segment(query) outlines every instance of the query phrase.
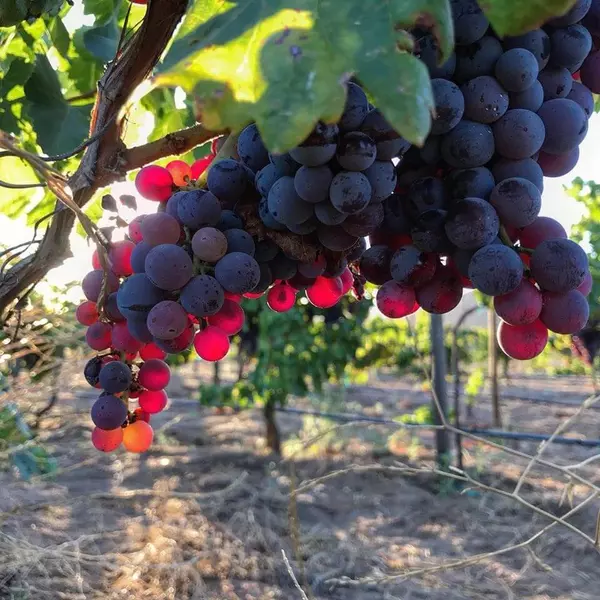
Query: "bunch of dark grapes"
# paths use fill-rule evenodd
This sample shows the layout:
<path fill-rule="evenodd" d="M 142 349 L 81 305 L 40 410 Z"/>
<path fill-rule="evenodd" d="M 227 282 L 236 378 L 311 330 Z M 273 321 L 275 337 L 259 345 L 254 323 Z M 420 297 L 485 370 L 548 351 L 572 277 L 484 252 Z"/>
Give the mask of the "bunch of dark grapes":
<path fill-rule="evenodd" d="M 498 332 L 499 345 L 510 358 L 529 359 L 543 352 L 550 331 L 569 335 L 580 331 L 590 317 L 587 299 L 592 283 L 586 253 L 568 238 L 560 223 L 540 215 L 543 177 L 561 177 L 575 166 L 593 108 L 593 92 L 600 93 L 600 61 L 595 36 L 600 35 L 600 0 L 579 0 L 569 12 L 540 28 L 518 37 L 498 38 L 475 0 L 451 0 L 457 44 L 453 56 L 444 64 L 439 66 L 434 38 L 426 31 L 413 31 L 419 56 L 429 69 L 437 109 L 431 132 L 423 148 L 412 147 L 399 158 L 397 191 L 384 202 L 384 222 L 370 238 L 371 246 L 363 255 L 359 266 L 367 280 L 381 286 L 376 299 L 381 312 L 391 317 L 406 316 L 419 306 L 431 313 L 445 313 L 457 306 L 465 288 L 474 288 L 494 298 L 494 307 L 502 320 Z"/>
<path fill-rule="evenodd" d="M 244 327 L 243 299 L 265 296 L 270 309 L 280 312 L 291 310 L 302 291 L 315 307 L 330 308 L 351 290 L 361 299 L 366 281 L 379 286 L 375 303 L 384 316 L 402 318 L 421 308 L 430 313 L 445 313 L 458 306 L 465 288 L 475 288 L 494 298 L 494 306 L 502 321 L 498 333 L 501 348 L 512 358 L 529 359 L 539 354 L 547 343 L 548 330 L 571 335 L 583 329 L 590 311 L 585 297 L 592 287 L 586 255 L 555 220 L 539 216 L 544 175 L 554 177 L 567 173 L 575 164 L 593 106 L 592 92 L 600 92 L 600 66 L 593 36 L 600 34 L 600 0 L 579 0 L 570 12 L 544 27 L 515 38 L 498 39 L 474 0 L 452 0 L 457 51 L 447 63 L 438 66 L 434 38 L 424 31 L 413 31 L 418 53 L 430 70 L 437 108 L 431 134 L 422 148 L 411 147 L 370 103 L 360 85 L 348 83 L 345 109 L 337 124 L 318 123 L 302 144 L 283 155 L 269 154 L 254 123 L 242 130 L 233 156 L 214 159 L 222 137 L 214 141 L 211 154 L 190 166 L 177 159 L 164 168 L 153 164 L 141 169 L 136 178 L 137 191 L 160 206 L 155 214 L 138 216 L 129 224 L 126 240 L 111 245 L 105 270 L 96 254 L 82 286 L 87 299 L 77 310 L 77 319 L 87 327 L 88 345 L 101 354 L 89 362 L 85 373 L 90 384 L 104 390 L 92 408 L 95 446 L 109 452 L 122 444 L 130 451 L 144 451 L 151 443 L 150 415 L 164 409 L 169 372 L 164 357 L 193 347 L 201 359 L 218 362 L 228 354 L 231 338 Z M 205 185 L 198 179 L 208 167 Z"/>

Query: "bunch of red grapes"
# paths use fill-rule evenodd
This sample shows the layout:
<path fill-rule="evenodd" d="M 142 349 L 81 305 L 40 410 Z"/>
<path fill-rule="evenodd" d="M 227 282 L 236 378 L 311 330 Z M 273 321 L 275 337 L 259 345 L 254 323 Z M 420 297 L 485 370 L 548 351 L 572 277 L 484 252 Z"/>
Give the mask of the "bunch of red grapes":
<path fill-rule="evenodd" d="M 92 408 L 94 446 L 108 452 L 123 444 L 128 451 L 146 451 L 152 440 L 151 415 L 166 408 L 169 374 L 165 356 L 193 348 L 202 360 L 219 361 L 229 353 L 230 339 L 244 327 L 243 299 L 264 296 L 270 309 L 283 313 L 293 308 L 300 292 L 316 307 L 330 308 L 351 290 L 360 298 L 366 281 L 379 287 L 375 300 L 380 311 L 389 318 L 402 318 L 421 308 L 432 314 L 447 313 L 459 304 L 465 288 L 475 288 L 492 297 L 501 322 L 497 337 L 506 355 L 521 360 L 537 357 L 548 341 L 548 331 L 573 335 L 584 326 L 590 316 L 586 297 L 592 286 L 586 254 L 555 220 L 539 216 L 544 176 L 559 176 L 573 168 L 594 102 L 586 83 L 598 93 L 596 52 L 587 24 L 600 34 L 600 0 L 580 0 L 568 14 L 524 36 L 499 40 L 474 0 L 452 0 L 456 38 L 456 55 L 444 65 L 437 65 L 435 43 L 427 32 L 413 31 L 417 54 L 430 70 L 437 110 L 431 134 L 423 148 L 411 147 L 387 122 L 355 82 L 348 83 L 346 105 L 337 124 L 318 123 L 303 143 L 282 155 L 269 154 L 254 123 L 240 132 L 234 157 L 215 157 L 219 140 L 213 141 L 211 155 L 190 165 L 180 160 L 142 168 L 135 179 L 138 193 L 158 204 L 158 212 L 137 217 L 128 225 L 127 240 L 110 245 L 108 270 L 102 269 L 98 255 L 82 285 L 87 300 L 78 308 L 77 319 L 87 327 L 87 343 L 100 354 L 88 363 L 85 374 L 90 384 L 104 390 Z M 205 185 L 199 178 L 208 167 Z"/>

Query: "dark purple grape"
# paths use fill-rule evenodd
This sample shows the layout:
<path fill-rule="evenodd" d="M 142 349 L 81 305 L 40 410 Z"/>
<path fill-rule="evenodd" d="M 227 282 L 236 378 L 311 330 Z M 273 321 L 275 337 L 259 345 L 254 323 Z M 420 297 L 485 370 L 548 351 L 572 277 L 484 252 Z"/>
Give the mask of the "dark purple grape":
<path fill-rule="evenodd" d="M 273 230 L 280 231 L 286 231 L 287 229 L 285 225 L 276 220 L 269 210 L 268 206 L 268 202 L 267 198 L 261 198 L 259 205 L 259 216 L 264 225 L 268 228 Z"/>
<path fill-rule="evenodd" d="M 327 200 L 316 205 L 315 206 L 315 216 L 322 224 L 331 226 L 335 225 L 339 225 L 349 216 L 340 212 L 333 206 L 329 200 Z"/>
<path fill-rule="evenodd" d="M 296 225 L 292 224 L 288 224 L 288 229 L 293 233 L 300 235 L 308 235 L 312 233 L 318 228 L 319 222 L 317 218 L 313 214 L 311 217 L 302 223 Z"/>
<path fill-rule="evenodd" d="M 443 65 L 438 65 L 439 59 L 439 52 L 436 41 L 432 35 L 428 33 L 424 33 L 417 37 L 415 44 L 415 52 L 423 63 L 427 66 L 431 79 L 440 78 L 450 79 L 454 73 L 456 66 L 456 55 L 453 53 Z"/>
<path fill-rule="evenodd" d="M 145 272 L 151 282 L 157 287 L 164 290 L 171 291 L 179 290 L 185 286 L 191 278 L 193 274 L 193 267 L 191 258 L 186 251 L 182 248 L 173 244 L 163 244 L 153 248 L 147 255 L 145 263 Z"/>
<path fill-rule="evenodd" d="M 256 124 L 251 124 L 244 129 L 240 134 L 237 143 L 237 151 L 241 161 L 253 171 L 256 173 L 269 164 L 269 157 L 268 152 L 263 143 L 259 132 L 257 128 Z"/>
<path fill-rule="evenodd" d="M 224 232 L 229 229 L 236 228 L 243 228 L 243 222 L 241 218 L 234 212 L 230 210 L 223 210 L 219 221 L 215 227 L 219 230 Z"/>
<path fill-rule="evenodd" d="M 498 120 L 508 109 L 509 103 L 508 94 L 504 88 L 492 77 L 487 75 L 478 77 L 464 84 L 461 88 L 464 99 L 464 110 L 465 118 L 481 123 L 492 123 Z"/>
<path fill-rule="evenodd" d="M 588 118 L 591 116 L 594 111 L 594 97 L 590 90 L 584 85 L 578 81 L 574 81 L 571 91 L 566 98 L 574 101 L 581 106 Z"/>
<path fill-rule="evenodd" d="M 215 266 L 215 278 L 224 289 L 231 293 L 242 294 L 252 291 L 258 283 L 260 278 L 260 269 L 258 263 L 250 256 L 244 253 L 238 252 L 234 252 L 223 257 Z"/>
<path fill-rule="evenodd" d="M 544 290 L 563 293 L 577 288 L 583 281 L 589 268 L 587 255 L 579 245 L 568 239 L 552 239 L 541 242 L 535 249 L 531 257 L 530 266 L 532 275 L 540 287 Z"/>
<path fill-rule="evenodd" d="M 494 69 L 496 62 L 503 52 L 502 46 L 496 37 L 487 35 L 467 46 L 461 46 L 456 49 L 456 67 L 453 79 L 459 83 L 463 83 L 472 79 L 480 76 L 493 74 Z"/>
<path fill-rule="evenodd" d="M 408 196 L 402 196 L 398 194 L 392 194 L 384 203 L 384 223 L 385 229 L 394 234 L 409 234 L 412 225 L 411 220 L 408 216 L 405 207 Z"/>
<path fill-rule="evenodd" d="M 543 190 L 543 174 L 542 170 L 536 161 L 530 158 L 520 160 L 498 159 L 491 170 L 496 181 L 500 182 L 507 179 L 516 177 L 525 179 L 531 182 L 542 192 Z"/>
<path fill-rule="evenodd" d="M 145 319 L 148 313 L 155 304 L 165 299 L 166 295 L 164 291 L 155 286 L 151 281 L 146 274 L 140 273 L 132 275 L 125 280 L 117 292 L 117 304 L 120 311 L 128 320 L 132 318 L 141 318 Z"/>
<path fill-rule="evenodd" d="M 153 341 L 153 337 L 147 327 L 146 317 L 142 317 L 136 316 L 136 317 L 127 319 L 127 328 L 129 332 L 136 340 L 145 344 L 149 343 Z"/>
<path fill-rule="evenodd" d="M 569 173 L 577 164 L 579 157 L 579 148 L 577 147 L 565 154 L 556 155 L 548 154 L 542 151 L 539 153 L 538 162 L 539 166 L 543 172 L 543 175 L 547 177 L 561 177 Z"/>
<path fill-rule="evenodd" d="M 87 300 L 97 303 L 102 289 L 103 280 L 105 276 L 105 272 L 101 269 L 97 269 L 87 273 L 82 282 L 82 289 Z M 106 273 L 107 285 L 107 291 L 110 293 L 117 291 L 119 287 L 119 279 L 110 271 Z"/>
<path fill-rule="evenodd" d="M 297 261 L 290 258 L 281 252 L 269 263 L 274 279 L 287 280 L 293 277 L 297 272 Z"/>
<path fill-rule="evenodd" d="M 117 429 L 127 420 L 127 409 L 125 403 L 117 397 L 109 394 L 103 394 L 94 403 L 91 410 L 91 417 L 94 425 L 100 429 L 107 430 Z"/>
<path fill-rule="evenodd" d="M 339 141 L 336 155 L 337 161 L 342 168 L 348 171 L 363 171 L 368 168 L 374 163 L 377 153 L 375 142 L 367 135 L 358 131 L 354 131 L 345 134 Z"/>
<path fill-rule="evenodd" d="M 208 172 L 207 183 L 208 190 L 223 204 L 223 208 L 233 206 L 243 198 L 248 188 L 248 174 L 245 169 L 243 164 L 232 159 L 224 159 L 213 162 Z"/>
<path fill-rule="evenodd" d="M 544 152 L 551 154 L 565 154 L 579 146 L 587 133 L 587 118 L 583 109 L 573 100 L 563 98 L 548 101 L 543 104 L 538 113 L 546 129 L 546 134 L 544 142 L 541 148 Z"/>
<path fill-rule="evenodd" d="M 371 199 L 372 191 L 369 181 L 364 174 L 356 172 L 342 171 L 333 178 L 330 189 L 330 198 L 331 202 L 336 209 L 345 214 L 353 214 L 359 212 L 365 208 Z"/>
<path fill-rule="evenodd" d="M 415 181 L 410 187 L 407 199 L 404 203 L 404 209 L 406 213 L 412 220 L 416 220 L 422 213 L 428 210 L 441 209 L 445 208 L 449 200 L 447 191 L 442 180 L 434 177 L 426 177 Z"/>
<path fill-rule="evenodd" d="M 395 157 L 403 155 L 410 147 L 410 143 L 403 139 L 389 124 L 380 112 L 376 109 L 369 111 L 362 124 L 360 130 L 368 136 L 375 142 L 377 150 L 377 160 L 390 160 Z"/>
<path fill-rule="evenodd" d="M 440 265 L 437 269 L 432 279 L 420 286 L 416 288 L 415 293 L 418 304 L 427 312 L 433 314 L 444 314 L 449 312 L 455 308 L 460 302 L 462 298 L 463 292 L 462 282 L 456 271 L 448 266 Z"/>
<path fill-rule="evenodd" d="M 536 112 L 542 106 L 544 99 L 544 91 L 540 82 L 536 80 L 529 88 L 521 92 L 509 93 L 509 107 L 512 109 L 524 109 Z"/>
<path fill-rule="evenodd" d="M 487 199 L 495 185 L 495 179 L 491 172 L 486 167 L 475 167 L 475 168 L 460 170 L 453 170 L 446 179 L 449 194 L 452 199 L 463 199 L 469 197 Z"/>
<path fill-rule="evenodd" d="M 272 284 L 274 280 L 270 267 L 265 263 L 259 263 L 260 275 L 259 280 L 252 292 L 257 293 L 265 292 Z"/>
<path fill-rule="evenodd" d="M 278 221 L 286 225 L 297 225 L 304 222 L 312 216 L 314 212 L 313 205 L 301 199 L 295 189 L 294 178 L 286 176 L 281 178 L 275 182 L 270 191 L 268 197 L 268 209 L 272 216 Z"/>
<path fill-rule="evenodd" d="M 485 124 L 462 120 L 454 129 L 444 136 L 441 145 L 442 156 L 449 165 L 455 168 L 468 168 L 482 166 L 490 160 L 494 153 L 494 137 L 491 127 Z"/>
<path fill-rule="evenodd" d="M 523 48 L 531 52 L 535 57 L 538 63 L 539 70 L 542 70 L 547 64 L 550 56 L 551 46 L 549 37 L 543 29 L 536 29 L 522 35 L 518 36 L 504 38 L 503 43 L 505 49 Z"/>
<path fill-rule="evenodd" d="M 326 226 L 321 224 L 317 230 L 317 235 L 320 243 L 326 248 L 333 251 L 341 252 L 349 249 L 353 247 L 357 240 L 357 237 L 349 234 L 340 226 Z"/>
<path fill-rule="evenodd" d="M 337 125 L 329 125 L 319 122 L 308 137 L 297 147 L 289 151 L 289 153 L 292 159 L 305 166 L 314 167 L 324 165 L 335 155 L 337 144 L 339 130 Z"/>
<path fill-rule="evenodd" d="M 470 250 L 474 250 L 491 243 L 498 235 L 500 223 L 496 211 L 487 201 L 479 198 L 466 198 L 453 203 L 448 212 L 445 228 L 448 239 L 458 248 Z"/>
<path fill-rule="evenodd" d="M 516 177 L 503 180 L 497 184 L 490 196 L 490 203 L 496 210 L 503 224 L 519 228 L 524 227 L 530 224 L 535 220 L 539 213 L 541 208 L 541 193 L 535 184 L 528 180 L 521 178 Z"/>
<path fill-rule="evenodd" d="M 99 376 L 99 384 L 105 391 L 111 394 L 119 393 L 128 389 L 132 381 L 132 375 L 130 367 L 125 363 L 118 361 L 113 361 L 104 365 L 100 371 Z"/>
<path fill-rule="evenodd" d="M 364 174 L 367 178 L 371 186 L 372 191 L 371 202 L 382 202 L 393 193 L 397 182 L 397 178 L 394 166 L 391 161 L 375 161 L 369 168 L 364 171 Z"/>
<path fill-rule="evenodd" d="M 351 82 L 347 84 L 347 95 L 344 110 L 337 125 L 341 132 L 354 131 L 359 129 L 369 110 L 369 103 L 365 93 L 362 88 L 354 83 Z"/>
<path fill-rule="evenodd" d="M 477 0 L 451 0 L 451 6 L 454 24 L 455 41 L 457 45 L 462 46 L 469 45 L 483 37 L 489 27 L 489 22 L 476 1 Z"/>
<path fill-rule="evenodd" d="M 365 209 L 359 213 L 350 216 L 342 222 L 341 227 L 348 233 L 353 236 L 360 237 L 365 237 L 377 229 L 384 219 L 384 209 L 381 203 L 375 203 L 370 205 Z"/>
<path fill-rule="evenodd" d="M 506 51 L 498 60 L 495 66 L 495 76 L 502 87 L 509 92 L 522 92 L 532 86 L 538 77 L 539 72 L 539 68 L 537 60 L 533 53 L 524 48 L 513 48 Z"/>
<path fill-rule="evenodd" d="M 426 140 L 422 148 L 419 149 L 419 154 L 421 159 L 425 164 L 435 166 L 441 162 L 441 136 L 436 136 L 430 135 Z"/>
<path fill-rule="evenodd" d="M 147 319 L 147 327 L 151 334 L 158 339 L 171 340 L 182 334 L 189 324 L 187 312 L 178 302 L 167 300 L 159 303 L 154 306 L 149 313 Z"/>
<path fill-rule="evenodd" d="M 568 12 L 561 16 L 551 19 L 548 23 L 554 27 L 564 27 L 576 23 L 585 17 L 589 10 L 593 0 L 577 0 Z"/>
<path fill-rule="evenodd" d="M 422 285 L 431 280 L 435 273 L 438 266 L 439 260 L 435 254 L 423 252 L 411 244 L 399 248 L 393 255 L 390 262 L 390 272 L 394 280 L 403 285 L 414 287 Z"/>
<path fill-rule="evenodd" d="M 572 73 L 578 70 L 589 53 L 592 48 L 592 39 L 591 35 L 587 29 L 581 25 L 577 24 L 573 24 L 561 29 L 557 29 L 550 33 L 551 45 L 551 64 L 556 67 L 562 67 L 567 69 Z"/>
<path fill-rule="evenodd" d="M 196 230 L 204 226 L 213 226 L 217 224 L 221 217 L 221 205 L 218 198 L 212 193 L 201 190 L 195 190 L 187 192 L 179 198 L 177 210 L 180 222 L 188 228 Z"/>
<path fill-rule="evenodd" d="M 447 133 L 453 129 L 461 120 L 465 109 L 465 105 L 463 95 L 458 86 L 452 82 L 445 79 L 433 79 L 431 83 L 436 110 L 436 116 L 432 123 L 431 132 L 432 135 L 439 135 Z"/>
<path fill-rule="evenodd" d="M 441 254 L 446 254 L 452 250 L 452 245 L 447 236 L 445 229 L 445 223 L 447 216 L 446 210 L 429 210 L 421 214 L 411 229 L 411 234 L 414 246 L 425 252 L 435 252 Z"/>
<path fill-rule="evenodd" d="M 243 252 L 253 257 L 255 253 L 255 243 L 251 235 L 243 229 L 227 229 L 224 233 L 227 243 L 227 253 L 236 252 Z"/>
<path fill-rule="evenodd" d="M 544 91 L 544 101 L 565 97 L 571 92 L 573 80 L 572 76 L 568 69 L 560 67 L 554 67 L 548 66 L 539 73 L 538 78 Z"/>
<path fill-rule="evenodd" d="M 145 260 L 147 255 L 152 248 L 147 242 L 141 241 L 136 246 L 133 250 L 131 256 L 130 260 L 132 269 L 134 273 L 143 273 L 145 269 Z"/>
<path fill-rule="evenodd" d="M 360 260 L 359 267 L 360 273 L 364 276 L 366 280 L 376 285 L 382 285 L 392 278 L 390 270 L 390 263 L 392 255 L 392 251 L 386 246 L 382 245 L 375 245 L 364 251 Z"/>
<path fill-rule="evenodd" d="M 327 165 L 316 167 L 310 167 L 302 166 L 296 173 L 294 177 L 294 183 L 295 189 L 299 197 L 306 202 L 313 204 L 321 202 L 329 198 L 329 190 L 333 178 L 333 174 L 331 170 Z"/>
<path fill-rule="evenodd" d="M 517 288 L 523 277 L 523 264 L 519 256 L 513 249 L 503 245 L 493 244 L 484 247 L 476 251 L 471 260 L 469 267 L 469 277 L 475 288 L 489 296 L 496 296 L 506 294 Z"/>
<path fill-rule="evenodd" d="M 179 301 L 183 307 L 188 313 L 200 318 L 215 314 L 220 310 L 224 302 L 224 292 L 222 287 L 214 277 L 206 274 L 193 277 L 190 281 L 183 289 L 180 296 Z"/>
<path fill-rule="evenodd" d="M 268 239 L 264 239 L 256 243 L 256 247 L 254 257 L 257 262 L 268 262 L 274 259 L 279 251 L 279 247 L 275 243 Z"/>
<path fill-rule="evenodd" d="M 117 322 L 125 320 L 125 318 L 120 311 L 118 307 L 117 297 L 117 293 L 113 291 L 108 297 L 104 309 L 107 317 L 113 322 Z"/>
<path fill-rule="evenodd" d="M 496 150 L 502 157 L 517 160 L 531 157 L 542 147 L 546 133 L 543 121 L 533 112 L 522 109 L 511 109 L 501 118 L 493 124 L 493 134 Z"/>

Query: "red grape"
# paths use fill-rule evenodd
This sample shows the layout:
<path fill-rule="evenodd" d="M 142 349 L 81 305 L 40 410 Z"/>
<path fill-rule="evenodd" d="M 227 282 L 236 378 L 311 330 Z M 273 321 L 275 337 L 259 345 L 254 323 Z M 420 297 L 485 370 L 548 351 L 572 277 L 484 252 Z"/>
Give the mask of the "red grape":
<path fill-rule="evenodd" d="M 550 331 L 561 334 L 574 334 L 580 331 L 584 327 L 588 320 L 589 316 L 589 305 L 584 295 L 575 289 L 564 293 L 543 292 L 543 306 L 541 311 L 540 320 Z"/>
<path fill-rule="evenodd" d="M 147 361 L 153 359 L 158 359 L 163 360 L 167 355 L 167 353 L 160 349 L 156 344 L 152 343 L 147 343 L 140 349 L 139 353 L 142 360 Z"/>
<path fill-rule="evenodd" d="M 95 427 L 92 432 L 92 443 L 97 450 L 108 453 L 117 449 L 121 444 L 123 440 L 123 428 L 120 427 L 116 429 L 109 430 L 105 430 Z"/>
<path fill-rule="evenodd" d="M 126 427 L 123 433 L 123 445 L 127 451 L 135 453 L 141 453 L 146 451 L 152 443 L 153 437 L 153 429 L 148 423 L 142 420 L 139 420 Z"/>
<path fill-rule="evenodd" d="M 237 303 L 240 303 L 242 299 L 242 295 L 241 294 L 237 294 L 226 291 L 224 291 L 224 298 L 227 299 L 231 300 Z"/>
<path fill-rule="evenodd" d="M 243 294 L 243 297 L 249 299 L 257 299 L 263 296 L 265 292 L 247 292 Z"/>
<path fill-rule="evenodd" d="M 162 350 L 170 354 L 176 354 L 182 352 L 190 347 L 194 337 L 195 329 L 192 323 L 190 323 L 189 327 L 180 335 L 172 340 L 161 340 L 157 338 L 154 339 L 154 343 Z"/>
<path fill-rule="evenodd" d="M 542 307 L 542 295 L 538 288 L 527 279 L 523 279 L 519 286 L 514 290 L 507 294 L 493 297 L 494 308 L 499 317 L 504 321 L 512 325 L 525 325 L 531 323 L 539 318 Z"/>
<path fill-rule="evenodd" d="M 173 178 L 166 168 L 156 165 L 150 165 L 142 168 L 136 176 L 135 182 L 135 186 L 138 192 L 145 198 L 149 200 L 162 202 L 167 200 L 171 196 L 173 184 Z"/>
<path fill-rule="evenodd" d="M 100 351 L 107 349 L 111 346 L 111 334 L 112 328 L 109 324 L 98 321 L 89 327 L 86 332 L 86 342 L 93 350 Z"/>
<path fill-rule="evenodd" d="M 167 406 L 168 397 L 165 391 L 161 389 L 162 390 L 145 390 L 141 392 L 138 402 L 141 409 L 150 414 L 155 414 L 161 412 Z"/>
<path fill-rule="evenodd" d="M 215 314 L 207 317 L 208 324 L 218 327 L 229 336 L 236 334 L 242 329 L 245 321 L 245 314 L 241 306 L 232 300 L 227 300 L 226 298 L 220 310 Z"/>
<path fill-rule="evenodd" d="M 519 239 L 522 246 L 526 248 L 535 249 L 541 242 L 552 239 L 567 238 L 567 234 L 563 226 L 557 221 L 549 217 L 539 216 L 529 225 L 521 229 L 519 235 Z"/>
<path fill-rule="evenodd" d="M 273 286 L 267 293 L 267 305 L 276 312 L 286 312 L 294 306 L 296 301 L 296 293 L 293 288 L 285 283 L 280 283 Z"/>
<path fill-rule="evenodd" d="M 205 360 L 214 362 L 220 360 L 226 356 L 229 350 L 230 343 L 227 334 L 221 329 L 215 326 L 210 325 L 197 333 L 194 339 L 194 344 L 196 351 L 200 357 Z"/>
<path fill-rule="evenodd" d="M 588 296 L 591 292 L 593 285 L 593 279 L 591 274 L 588 270 L 583 281 L 577 289 L 580 292 L 585 296 Z"/>
<path fill-rule="evenodd" d="M 98 320 L 98 314 L 97 307 L 95 303 L 88 300 L 83 302 L 77 307 L 75 316 L 77 321 L 81 324 L 86 326 L 90 326 Z"/>
<path fill-rule="evenodd" d="M 193 180 L 197 180 L 208 167 L 211 163 L 214 158 L 214 154 L 210 154 L 205 157 L 199 159 L 194 162 L 191 167 L 191 174 Z"/>
<path fill-rule="evenodd" d="M 149 359 L 141 367 L 138 376 L 139 383 L 146 389 L 154 391 L 163 390 L 168 384 L 170 380 L 170 368 L 163 360 L 157 359 Z"/>
<path fill-rule="evenodd" d="M 138 407 L 134 411 L 134 413 L 136 420 L 140 420 L 144 421 L 147 423 L 151 422 L 150 421 L 150 414 Z"/>
<path fill-rule="evenodd" d="M 130 223 L 128 227 L 128 232 L 129 236 L 133 242 L 137 244 L 143 240 L 143 237 L 141 229 L 141 223 L 147 215 L 139 215 L 133 219 Z"/>
<path fill-rule="evenodd" d="M 409 315 L 415 312 L 419 307 L 415 295 L 415 291 L 411 288 L 403 286 L 392 280 L 390 280 L 381 286 L 376 295 L 376 304 L 381 313 L 390 318 L 401 318 Z"/>
<path fill-rule="evenodd" d="M 118 322 L 113 325 L 112 332 L 112 347 L 117 350 L 129 353 L 137 353 L 143 344 L 131 335 L 126 322 Z"/>
<path fill-rule="evenodd" d="M 102 268 L 99 257 L 97 248 L 93 253 L 92 256 L 92 265 L 94 270 L 98 270 Z"/>
<path fill-rule="evenodd" d="M 518 360 L 529 360 L 539 355 L 545 348 L 548 338 L 548 330 L 538 319 L 532 323 L 525 325 L 514 326 L 502 321 L 498 329 L 497 337 L 500 347 L 508 357 Z"/>
<path fill-rule="evenodd" d="M 124 240 L 112 244 L 109 254 L 113 273 L 118 276 L 130 276 L 133 272 L 131 265 L 131 255 L 135 247 L 134 243 L 128 240 Z"/>
<path fill-rule="evenodd" d="M 427 312 L 435 314 L 443 314 L 449 312 L 457 306 L 462 298 L 463 290 L 463 283 L 461 278 L 454 268 L 440 265 L 432 279 L 420 287 L 416 288 L 415 293 L 418 304 Z"/>
<path fill-rule="evenodd" d="M 354 283 L 354 277 L 351 271 L 346 267 L 342 273 L 341 272 L 340 278 L 342 282 L 342 295 L 344 295 L 353 287 Z"/>
<path fill-rule="evenodd" d="M 166 168 L 172 176 L 174 184 L 179 187 L 187 186 L 192 177 L 192 171 L 190 166 L 185 162 L 181 160 L 173 160 L 166 165 Z"/>
<path fill-rule="evenodd" d="M 333 306 L 340 300 L 343 290 L 343 285 L 340 277 L 329 278 L 318 276 L 315 281 L 306 291 L 306 296 L 313 305 L 319 308 L 328 308 Z"/>

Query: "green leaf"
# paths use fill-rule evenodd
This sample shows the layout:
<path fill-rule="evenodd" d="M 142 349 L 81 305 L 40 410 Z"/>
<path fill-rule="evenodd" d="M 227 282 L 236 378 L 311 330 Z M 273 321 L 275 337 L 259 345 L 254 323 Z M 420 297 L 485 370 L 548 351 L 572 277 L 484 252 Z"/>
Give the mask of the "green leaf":
<path fill-rule="evenodd" d="M 61 18 L 58 16 L 53 18 L 48 22 L 47 27 L 52 41 L 55 47 L 60 54 L 65 57 L 67 56 L 70 44 L 70 36 Z"/>
<path fill-rule="evenodd" d="M 121 3 L 121 0 L 83 0 L 84 14 L 89 15 L 95 15 L 97 23 L 102 23 L 111 18 Z"/>
<path fill-rule="evenodd" d="M 478 0 L 479 5 L 485 13 L 497 34 L 501 36 L 510 35 L 519 35 L 541 26 L 549 19 L 555 16 L 565 14 L 574 4 L 576 0 Z"/>
<path fill-rule="evenodd" d="M 38 143 L 47 154 L 60 154 L 71 150 L 77 146 L 87 137 L 89 130 L 89 107 L 83 106 L 70 106 L 63 97 L 59 81 L 46 56 L 39 55 L 36 60 L 35 68 L 25 87 L 26 101 L 25 108 L 31 119 L 37 134 Z"/>
<path fill-rule="evenodd" d="M 75 34 L 74 40 L 77 48 L 83 48 L 96 59 L 106 63 L 114 59 L 117 51 L 120 33 L 115 20 L 111 19 L 106 23 L 100 26 L 94 27 L 84 27 L 78 30 Z"/>
<path fill-rule="evenodd" d="M 256 122 L 266 144 L 272 151 L 283 152 L 300 143 L 319 120 L 330 122 L 338 119 L 343 109 L 345 97 L 344 83 L 354 73 L 376 101 L 378 107 L 394 128 L 411 142 L 421 144 L 429 132 L 433 102 L 427 70 L 417 58 L 398 48 L 399 33 L 413 23 L 432 25 L 443 55 L 448 57 L 452 44 L 452 22 L 447 0 L 272 0 L 248 0 L 237 5 L 216 0 L 195 0 L 156 78 L 158 85 L 177 86 L 194 93 L 201 109 L 203 123 L 210 129 L 230 128 L 238 131 L 251 121 Z"/>

